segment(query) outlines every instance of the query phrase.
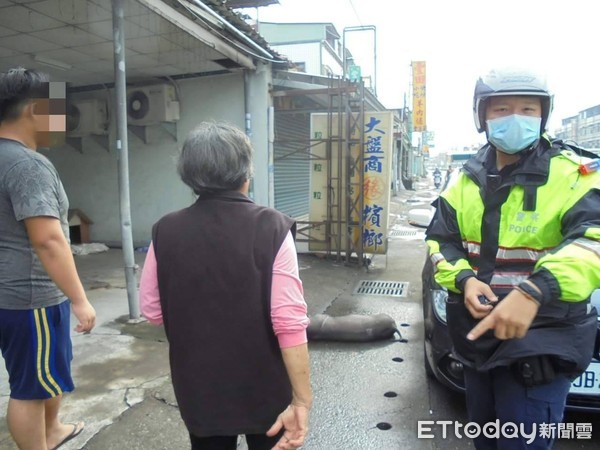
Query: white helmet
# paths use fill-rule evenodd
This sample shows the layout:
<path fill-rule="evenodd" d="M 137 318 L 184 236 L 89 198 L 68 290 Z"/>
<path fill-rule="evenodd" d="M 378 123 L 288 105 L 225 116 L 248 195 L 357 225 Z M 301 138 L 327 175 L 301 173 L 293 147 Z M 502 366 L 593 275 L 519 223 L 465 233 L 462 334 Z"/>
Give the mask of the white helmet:
<path fill-rule="evenodd" d="M 503 68 L 501 69 L 494 69 L 478 79 L 475 87 L 473 103 L 473 111 L 474 119 L 477 130 L 481 133 L 486 129 L 485 124 L 486 103 L 488 98 L 494 96 L 512 96 L 516 95 L 531 96 L 540 96 L 542 107 L 541 128 L 540 132 L 544 131 L 546 125 L 553 107 L 553 95 L 549 92 L 545 78 L 534 72 L 526 69 L 519 69 Z"/>

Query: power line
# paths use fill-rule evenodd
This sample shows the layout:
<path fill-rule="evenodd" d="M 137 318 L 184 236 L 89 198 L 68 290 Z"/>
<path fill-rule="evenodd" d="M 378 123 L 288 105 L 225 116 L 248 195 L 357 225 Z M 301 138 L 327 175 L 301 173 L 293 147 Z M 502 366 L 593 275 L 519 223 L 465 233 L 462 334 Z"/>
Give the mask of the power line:
<path fill-rule="evenodd" d="M 359 15 L 357 11 L 353 2 L 353 0 L 348 0 L 360 25 L 363 25 Z"/>

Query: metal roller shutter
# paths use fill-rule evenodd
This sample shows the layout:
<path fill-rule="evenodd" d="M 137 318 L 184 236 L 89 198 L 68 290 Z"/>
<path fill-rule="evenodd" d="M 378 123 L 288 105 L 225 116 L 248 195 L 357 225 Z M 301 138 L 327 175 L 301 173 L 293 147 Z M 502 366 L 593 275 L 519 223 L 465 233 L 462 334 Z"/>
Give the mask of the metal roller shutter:
<path fill-rule="evenodd" d="M 297 220 L 308 220 L 309 207 L 310 161 L 309 153 L 310 139 L 310 115 L 301 113 L 279 113 L 275 111 L 274 169 L 274 186 L 275 208 L 280 211 L 291 216 Z"/>

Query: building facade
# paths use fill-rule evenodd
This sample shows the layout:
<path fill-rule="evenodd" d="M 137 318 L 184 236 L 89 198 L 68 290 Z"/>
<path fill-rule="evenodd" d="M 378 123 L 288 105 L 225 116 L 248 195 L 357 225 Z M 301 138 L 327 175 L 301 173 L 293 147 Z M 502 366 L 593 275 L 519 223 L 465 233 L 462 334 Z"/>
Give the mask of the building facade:
<path fill-rule="evenodd" d="M 567 141 L 571 141 L 584 148 L 589 149 L 600 149 L 600 104 L 581 111 L 576 115 L 561 120 L 561 126 L 555 132 L 555 137 Z"/>
<path fill-rule="evenodd" d="M 246 131 L 255 149 L 254 174 L 251 195 L 258 204 L 273 206 L 272 156 L 269 144 L 272 74 L 272 60 L 285 67 L 286 60 L 276 55 L 254 29 L 219 0 L 205 0 L 202 7 L 191 10 L 178 7 L 177 0 L 120 0 L 123 15 L 118 34 L 113 29 L 114 4 L 103 0 L 48 0 L 43 2 L 0 2 L 0 73 L 18 65 L 47 72 L 52 80 L 68 83 L 67 96 L 69 107 L 66 144 L 43 151 L 57 168 L 73 209 L 83 212 L 92 222 L 89 239 L 112 246 L 124 246 L 123 229 L 131 230 L 134 246 L 148 246 L 153 223 L 164 214 L 191 204 L 196 196 L 179 180 L 175 165 L 176 157 L 188 133 L 201 121 L 222 121 L 230 123 Z M 117 118 L 115 47 L 124 49 L 124 55 L 118 66 L 126 78 L 126 113 Z M 121 204 L 131 214 L 125 225 L 121 215 Z M 127 170 L 119 163 L 125 159 L 129 162 Z M 223 37 L 222 29 L 230 30 L 231 35 Z M 26 25 L 19 25 L 23 17 L 29 17 Z M 125 200 L 124 186 L 130 189 Z M 122 35 L 124 43 L 122 47 L 118 40 Z"/>
<path fill-rule="evenodd" d="M 261 36 L 263 36 L 273 50 L 289 59 L 294 65 L 297 71 L 319 76 L 343 76 L 343 48 L 339 33 L 332 23 L 278 23 L 258 22 L 257 28 Z M 346 61 L 349 55 L 347 51 Z"/>

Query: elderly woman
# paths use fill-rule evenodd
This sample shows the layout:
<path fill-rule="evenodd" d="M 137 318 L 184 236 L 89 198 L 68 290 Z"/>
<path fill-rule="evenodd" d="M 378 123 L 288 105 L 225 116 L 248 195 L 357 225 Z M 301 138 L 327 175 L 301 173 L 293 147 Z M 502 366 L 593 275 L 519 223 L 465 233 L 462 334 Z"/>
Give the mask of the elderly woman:
<path fill-rule="evenodd" d="M 190 434 L 192 449 L 235 449 L 238 435 L 245 435 L 250 450 L 295 449 L 304 444 L 312 400 L 306 332 L 308 321 L 293 237 L 295 221 L 275 210 L 256 205 L 247 196 L 252 169 L 252 147 L 246 135 L 237 128 L 225 124 L 203 123 L 189 134 L 179 158 L 178 171 L 181 178 L 198 196 L 197 201 L 189 207 L 164 216 L 155 224 L 141 279 L 140 298 L 142 314 L 153 324 L 164 324 L 170 347 L 170 360 L 173 386 L 183 420 Z"/>

